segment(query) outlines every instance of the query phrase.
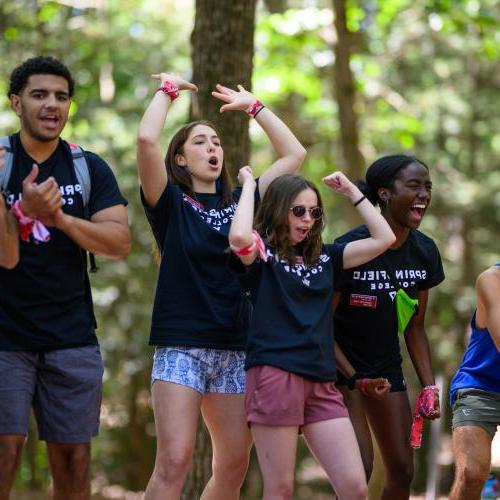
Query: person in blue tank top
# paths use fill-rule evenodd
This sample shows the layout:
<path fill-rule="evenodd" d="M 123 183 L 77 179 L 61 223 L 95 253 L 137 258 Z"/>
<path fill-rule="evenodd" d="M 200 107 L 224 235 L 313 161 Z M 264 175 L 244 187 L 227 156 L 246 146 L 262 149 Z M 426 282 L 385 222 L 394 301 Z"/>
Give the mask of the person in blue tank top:
<path fill-rule="evenodd" d="M 246 335 L 243 292 L 239 281 L 228 266 L 228 232 L 242 188 L 232 190 L 220 136 L 209 122 L 200 121 L 187 124 L 173 136 L 164 160 L 160 140 L 169 107 L 183 90 L 196 91 L 198 87 L 174 74 L 162 73 L 152 76 L 160 81 L 160 85 L 142 119 L 138 133 L 138 163 L 142 201 L 161 256 L 161 260 L 153 311 L 150 344 L 156 346 L 152 375 L 152 396 L 157 434 L 157 449 L 155 467 L 146 491 L 146 499 L 178 500 L 188 472 L 195 442 L 200 410 L 210 434 L 213 447 L 213 474 L 202 495 L 203 500 L 237 500 L 247 470 L 251 440 L 244 413 L 244 367 Z M 273 178 L 298 170 L 305 156 L 305 150 L 284 123 L 249 92 L 239 85 L 237 91 L 219 85 L 212 95 L 223 102 L 220 111 L 245 111 L 260 125 L 271 141 L 278 158 L 260 178 L 256 201 L 262 196 Z"/>
<path fill-rule="evenodd" d="M 254 439 L 264 482 L 263 500 L 292 499 L 293 493 L 297 438 L 299 431 L 303 432 L 307 445 L 324 469 L 339 498 L 346 500 L 366 499 L 367 487 L 356 437 L 340 392 L 335 386 L 336 372 L 333 343 L 331 306 L 335 281 L 342 269 L 361 265 L 385 251 L 396 239 L 389 225 L 354 184 L 338 171 L 322 179 L 327 186 L 349 198 L 367 224 L 369 232 L 365 239 L 345 244 L 324 245 L 321 234 L 324 227 L 323 205 L 318 189 L 309 181 L 298 175 L 283 175 L 272 182 L 263 198 L 253 223 L 255 182 L 250 167 L 240 169 L 239 177 L 243 190 L 229 236 L 232 250 L 239 258 L 234 264 L 245 287 L 250 293 L 254 309 L 248 333 L 246 368 L 247 372 L 245 402 L 247 417 Z"/>
<path fill-rule="evenodd" d="M 450 497 L 451 500 L 467 500 L 479 498 L 490 469 L 491 461 L 491 444 L 500 421 L 500 262 L 480 274 L 476 282 L 477 308 L 471 320 L 471 336 L 462 362 L 450 385 L 450 400 L 453 411 L 453 448 L 456 465 L 455 479 Z"/>

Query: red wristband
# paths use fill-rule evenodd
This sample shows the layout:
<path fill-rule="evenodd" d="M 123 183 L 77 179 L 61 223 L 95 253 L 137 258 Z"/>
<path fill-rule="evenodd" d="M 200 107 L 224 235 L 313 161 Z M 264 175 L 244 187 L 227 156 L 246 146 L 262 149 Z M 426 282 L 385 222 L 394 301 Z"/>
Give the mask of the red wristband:
<path fill-rule="evenodd" d="M 362 378 L 360 379 L 359 380 L 359 384 L 358 389 L 360 393 L 364 395 L 368 395 L 368 389 L 367 389 L 369 381 L 367 378 Z"/>
<path fill-rule="evenodd" d="M 237 247 L 230 245 L 231 251 L 239 256 L 243 256 L 248 255 L 257 247 L 260 258 L 264 261 L 267 261 L 267 254 L 264 242 L 259 234 L 256 230 L 252 230 L 252 236 L 254 241 L 250 244 L 244 247 Z"/>
<path fill-rule="evenodd" d="M 162 83 L 162 85 L 156 90 L 162 92 L 169 96 L 171 100 L 171 102 L 178 98 L 180 94 L 179 93 L 179 89 L 173 83 L 166 81 Z"/>
<path fill-rule="evenodd" d="M 265 107 L 261 101 L 257 100 L 249 106 L 246 111 L 246 113 L 250 116 L 255 118 L 258 113 Z"/>

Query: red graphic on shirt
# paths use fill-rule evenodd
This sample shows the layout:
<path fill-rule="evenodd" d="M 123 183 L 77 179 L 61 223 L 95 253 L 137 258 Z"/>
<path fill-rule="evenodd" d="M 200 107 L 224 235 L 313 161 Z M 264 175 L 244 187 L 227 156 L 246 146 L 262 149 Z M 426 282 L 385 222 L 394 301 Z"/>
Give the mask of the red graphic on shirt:
<path fill-rule="evenodd" d="M 377 304 L 377 296 L 358 294 L 350 294 L 349 305 L 357 307 L 361 307 L 376 308 Z"/>

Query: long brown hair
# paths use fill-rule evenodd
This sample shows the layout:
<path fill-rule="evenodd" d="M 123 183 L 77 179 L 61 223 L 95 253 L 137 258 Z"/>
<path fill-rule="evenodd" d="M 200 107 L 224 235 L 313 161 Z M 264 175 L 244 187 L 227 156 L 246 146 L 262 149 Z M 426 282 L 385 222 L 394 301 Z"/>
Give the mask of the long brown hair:
<path fill-rule="evenodd" d="M 193 197 L 195 196 L 192 185 L 192 180 L 191 175 L 186 168 L 178 165 L 176 161 L 176 155 L 183 154 L 183 149 L 186 142 L 192 129 L 198 125 L 205 125 L 217 132 L 213 124 L 209 121 L 201 120 L 188 123 L 178 130 L 171 140 L 169 144 L 165 160 L 168 179 L 181 187 L 185 193 Z M 224 161 L 223 161 L 221 173 L 217 182 L 220 186 L 222 193 L 222 203 L 224 207 L 232 203 L 232 185 L 230 177 Z"/>
<path fill-rule="evenodd" d="M 310 188 L 317 194 L 318 206 L 323 207 L 319 191 L 313 184 L 302 176 L 291 174 L 285 174 L 272 181 L 267 189 L 257 212 L 255 220 L 255 227 L 266 243 L 273 247 L 278 255 L 293 265 L 296 261 L 296 255 L 294 247 L 289 240 L 289 225 L 288 221 L 289 211 L 296 197 L 303 191 Z M 301 243 L 303 260 L 308 268 L 316 264 L 320 256 L 322 245 L 322 239 L 321 235 L 324 227 L 324 216 L 315 221 L 306 239 Z"/>

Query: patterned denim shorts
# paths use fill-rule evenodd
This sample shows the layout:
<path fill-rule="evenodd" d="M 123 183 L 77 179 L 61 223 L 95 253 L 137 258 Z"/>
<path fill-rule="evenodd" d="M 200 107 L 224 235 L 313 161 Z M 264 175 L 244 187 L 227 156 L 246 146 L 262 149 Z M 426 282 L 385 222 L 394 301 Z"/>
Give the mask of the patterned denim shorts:
<path fill-rule="evenodd" d="M 152 373 L 152 383 L 157 380 L 172 382 L 189 387 L 203 394 L 212 393 L 235 394 L 243 394 L 245 390 L 245 351 L 236 351 L 201 348 L 179 347 L 169 347 L 163 348 L 159 347 L 155 349 Z"/>

